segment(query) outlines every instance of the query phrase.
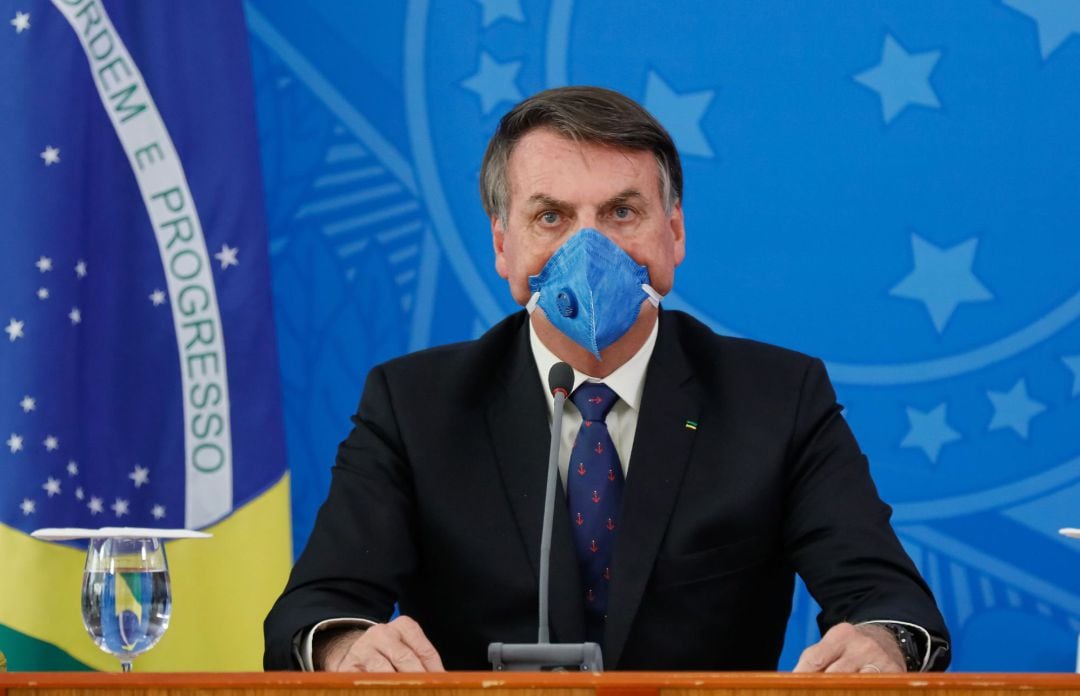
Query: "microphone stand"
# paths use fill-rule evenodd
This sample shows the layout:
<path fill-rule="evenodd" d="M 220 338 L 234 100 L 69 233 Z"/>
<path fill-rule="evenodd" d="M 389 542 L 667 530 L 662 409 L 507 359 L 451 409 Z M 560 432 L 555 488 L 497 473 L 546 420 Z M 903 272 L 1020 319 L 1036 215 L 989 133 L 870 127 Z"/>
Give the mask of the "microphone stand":
<path fill-rule="evenodd" d="M 549 386 L 554 398 L 554 406 L 549 451 L 546 492 L 540 552 L 538 638 L 536 644 L 510 644 L 495 642 L 489 644 L 488 657 L 495 671 L 564 671 L 569 669 L 598 672 L 603 672 L 602 650 L 596 642 L 554 644 L 550 642 L 549 619 L 550 561 L 558 465 L 561 443 L 562 422 L 566 400 L 573 386 L 573 370 L 565 363 L 556 363 L 549 372 Z"/>

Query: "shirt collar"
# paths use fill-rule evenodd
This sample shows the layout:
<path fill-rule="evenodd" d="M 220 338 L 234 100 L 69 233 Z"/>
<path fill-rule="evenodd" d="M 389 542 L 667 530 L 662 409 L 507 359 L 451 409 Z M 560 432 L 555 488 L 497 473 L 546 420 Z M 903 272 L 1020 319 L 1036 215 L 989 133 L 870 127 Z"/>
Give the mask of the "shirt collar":
<path fill-rule="evenodd" d="M 639 411 L 643 391 L 646 371 L 657 340 L 659 323 L 657 319 L 646 341 L 636 353 L 625 363 L 609 375 L 601 380 L 574 369 L 575 387 L 586 381 L 602 382 L 608 386 L 634 411 Z M 548 374 L 552 366 L 561 360 L 537 337 L 530 319 L 528 323 L 531 350 L 547 397 L 546 401 L 550 414 L 554 410 L 553 398 L 547 388 Z"/>

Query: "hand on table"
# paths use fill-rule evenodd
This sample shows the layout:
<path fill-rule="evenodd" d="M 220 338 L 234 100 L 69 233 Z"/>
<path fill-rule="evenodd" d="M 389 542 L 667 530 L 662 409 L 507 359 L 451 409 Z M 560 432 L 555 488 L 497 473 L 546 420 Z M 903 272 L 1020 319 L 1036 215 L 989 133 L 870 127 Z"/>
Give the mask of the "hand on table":
<path fill-rule="evenodd" d="M 842 623 L 834 626 L 825 633 L 820 642 L 805 648 L 793 672 L 888 672 L 893 673 L 906 672 L 906 663 L 893 635 L 888 629 L 874 624 L 855 625 L 848 623 Z"/>
<path fill-rule="evenodd" d="M 406 616 L 400 616 L 387 624 L 378 624 L 365 628 L 350 628 L 328 636 L 316 649 L 316 664 L 318 669 L 333 672 L 440 672 L 445 671 L 439 654 L 427 638 L 417 622 Z"/>

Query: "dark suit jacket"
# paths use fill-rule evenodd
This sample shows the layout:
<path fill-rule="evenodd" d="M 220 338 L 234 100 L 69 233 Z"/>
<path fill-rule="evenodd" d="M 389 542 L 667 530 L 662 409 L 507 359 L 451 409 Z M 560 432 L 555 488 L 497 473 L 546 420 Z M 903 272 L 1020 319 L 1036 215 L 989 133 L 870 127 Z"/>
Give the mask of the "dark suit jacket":
<path fill-rule="evenodd" d="M 794 575 L 798 571 L 823 609 L 819 622 L 823 630 L 843 620 L 894 619 L 914 622 L 945 638 L 947 632 L 930 592 L 889 527 L 890 508 L 879 499 L 865 459 L 841 414 L 821 361 L 756 342 L 720 337 L 685 313 L 664 310 L 646 379 L 614 552 L 604 656 L 607 669 L 776 669 L 790 610 Z M 537 579 L 549 431 L 545 393 L 530 350 L 525 313 L 509 316 L 477 341 L 436 348 L 393 360 L 371 370 L 351 433 L 340 447 L 329 493 L 306 548 L 265 624 L 267 669 L 295 668 L 291 641 L 298 632 L 326 618 L 355 616 L 387 621 L 395 605 L 419 622 L 449 669 L 489 669 L 485 649 L 490 641 L 533 642 L 536 638 Z M 583 597 L 561 487 L 554 527 L 550 621 L 553 642 L 584 641 Z"/>

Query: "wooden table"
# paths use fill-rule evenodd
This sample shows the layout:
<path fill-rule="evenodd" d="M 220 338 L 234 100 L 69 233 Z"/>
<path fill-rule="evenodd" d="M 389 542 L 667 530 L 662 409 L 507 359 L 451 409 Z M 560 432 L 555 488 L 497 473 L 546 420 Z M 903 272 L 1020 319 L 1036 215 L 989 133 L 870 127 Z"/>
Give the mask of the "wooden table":
<path fill-rule="evenodd" d="M 841 696 L 864 693 L 881 696 L 918 693 L 927 696 L 997 696 L 1027 694 L 1080 695 L 1080 674 L 924 674 L 902 675 L 795 675 L 787 673 L 650 673 L 616 672 L 601 674 L 571 673 L 521 673 L 463 672 L 433 675 L 345 675 L 286 673 L 179 673 L 157 674 L 136 672 L 129 674 L 79 673 L 0 673 L 0 696 L 73 696 L 78 693 L 93 696 L 342 696 L 345 691 L 366 696 L 725 696 L 743 693 L 754 696 Z"/>

